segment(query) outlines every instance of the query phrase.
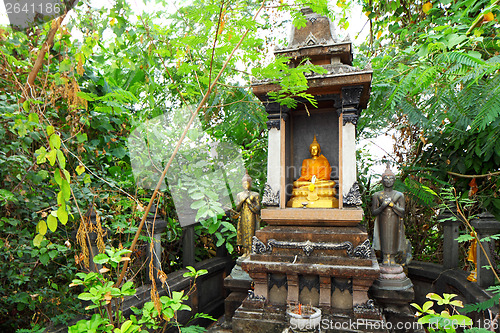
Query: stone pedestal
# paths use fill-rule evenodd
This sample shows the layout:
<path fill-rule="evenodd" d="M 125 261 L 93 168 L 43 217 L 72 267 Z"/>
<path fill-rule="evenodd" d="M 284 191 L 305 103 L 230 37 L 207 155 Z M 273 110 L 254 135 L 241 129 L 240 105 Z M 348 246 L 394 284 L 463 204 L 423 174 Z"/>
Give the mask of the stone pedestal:
<path fill-rule="evenodd" d="M 224 286 L 229 292 L 229 296 L 225 300 L 225 322 L 228 327 L 231 324 L 232 318 L 237 308 L 241 305 L 243 301 L 248 295 L 249 290 L 251 290 L 252 286 L 252 280 L 248 274 L 242 270 L 241 265 L 242 256 L 237 261 L 230 275 L 224 279 Z"/>
<path fill-rule="evenodd" d="M 494 261 L 492 253 L 495 249 L 495 244 L 493 240 L 488 242 L 481 242 L 486 251 L 486 255 L 482 250 L 478 243 L 477 250 L 477 283 L 484 288 L 491 286 L 495 283 L 495 278 L 491 269 L 483 267 L 490 265 L 486 256 L 490 259 L 490 260 L 494 265 Z M 496 220 L 492 214 L 488 212 L 484 212 L 479 214 L 477 219 L 472 220 L 471 223 L 477 233 L 479 239 L 497 234 L 500 232 L 500 222 Z"/>
<path fill-rule="evenodd" d="M 266 333 L 282 333 L 286 326 L 287 322 L 285 311 L 285 306 L 276 306 L 266 305 L 266 301 L 261 298 L 256 298 L 249 296 L 235 312 L 232 322 L 232 333 L 255 333 L 259 332 Z"/>
<path fill-rule="evenodd" d="M 168 222 L 164 220 L 158 218 L 156 219 L 150 214 L 147 219 L 145 224 L 146 228 L 145 228 L 147 236 L 153 238 L 153 251 L 151 252 L 150 244 L 147 245 L 148 264 L 151 260 L 153 263 L 153 267 L 152 276 L 154 277 L 155 281 L 158 286 L 163 285 L 157 273 L 161 270 L 161 258 L 163 250 L 161 243 L 161 236 L 164 231 L 168 225 Z M 148 271 L 147 278 L 151 284 L 150 278 L 149 265 L 146 266 Z"/>
<path fill-rule="evenodd" d="M 265 333 L 282 328 L 281 320 L 287 305 L 305 304 L 321 308 L 324 313 L 343 313 L 353 320 L 366 319 L 382 321 L 381 315 L 368 296 L 368 290 L 379 275 L 379 266 L 370 245 L 366 231 L 359 226 L 359 220 L 347 218 L 356 216 L 355 212 L 349 215 L 347 210 L 330 210 L 290 209 L 282 213 L 287 219 L 281 220 L 269 212 L 263 212 L 263 216 L 270 225 L 256 232 L 253 243 L 252 254 L 241 261 L 242 269 L 248 272 L 254 283 L 254 295 L 246 299 L 233 317 L 233 333 L 251 332 L 239 328 L 249 329 L 248 325 L 257 325 L 251 329 L 255 333 Z M 300 226 L 298 222 L 301 214 L 306 214 L 309 219 Z M 254 321 L 261 321 L 268 324 L 262 326 Z M 331 219 L 321 219 L 328 214 Z"/>
<path fill-rule="evenodd" d="M 447 203 L 451 210 L 445 209 L 437 218 L 443 227 L 443 247 L 446 251 L 443 251 L 443 267 L 447 269 L 451 269 L 459 267 L 459 245 L 456 240 L 459 236 L 459 228 L 462 222 L 453 218 L 453 216 L 457 216 L 456 208 L 454 207 L 455 203 L 453 202 Z"/>
<path fill-rule="evenodd" d="M 393 265 L 391 266 L 380 266 L 381 275 L 374 283 L 370 290 L 370 294 L 380 306 L 387 321 L 391 323 L 394 328 L 398 326 L 398 323 L 412 323 L 416 320 L 414 316 L 414 312 L 410 305 L 415 296 L 412 282 L 405 274 L 401 265 Z M 413 330 L 402 329 L 400 330 L 395 330 L 395 332 L 413 332 Z M 411 328 L 411 325 L 406 326 Z"/>

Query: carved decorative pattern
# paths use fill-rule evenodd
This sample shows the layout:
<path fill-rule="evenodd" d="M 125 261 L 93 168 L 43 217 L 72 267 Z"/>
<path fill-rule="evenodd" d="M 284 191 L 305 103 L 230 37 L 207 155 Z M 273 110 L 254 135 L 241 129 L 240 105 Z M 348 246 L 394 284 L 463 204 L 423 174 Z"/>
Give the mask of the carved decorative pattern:
<path fill-rule="evenodd" d="M 352 279 L 348 279 L 344 282 L 340 282 L 339 279 L 332 278 L 332 286 L 331 291 L 332 289 L 332 295 L 335 290 L 335 289 L 339 289 L 342 293 L 343 292 L 346 290 L 348 290 L 351 295 L 353 293 L 352 286 Z"/>
<path fill-rule="evenodd" d="M 267 245 L 255 236 L 252 237 L 252 253 L 257 254 L 264 254 L 272 252 L 273 248 L 302 249 L 307 256 L 310 256 L 314 250 L 346 250 L 347 256 L 363 259 L 368 259 L 371 255 L 371 246 L 369 240 L 366 240 L 355 248 L 353 246 L 351 242 L 347 241 L 339 243 L 312 242 L 308 240 L 304 242 L 282 241 L 278 241 L 274 239 L 270 239 Z"/>
<path fill-rule="evenodd" d="M 350 123 L 354 125 L 355 126 L 357 125 L 358 115 L 356 114 L 348 114 L 344 113 L 343 116 L 343 126 L 344 126 L 348 123 Z"/>
<path fill-rule="evenodd" d="M 280 111 L 280 104 L 276 102 L 272 102 L 268 101 L 265 103 L 264 104 L 266 111 L 267 112 L 272 114 L 273 113 L 279 113 Z"/>
<path fill-rule="evenodd" d="M 343 105 L 344 107 L 352 105 L 355 106 L 359 104 L 360 99 L 363 88 L 362 86 L 353 86 L 351 87 L 343 87 L 342 90 Z"/>
<path fill-rule="evenodd" d="M 375 310 L 374 300 L 370 299 L 368 301 L 362 304 L 358 304 L 354 306 L 354 310 L 357 311 Z"/>
<path fill-rule="evenodd" d="M 267 246 L 255 236 L 253 236 L 252 241 L 252 253 L 257 254 L 264 254 L 272 251 L 272 247 L 269 247 Z"/>
<path fill-rule="evenodd" d="M 288 289 L 287 278 L 285 274 L 269 274 L 269 289 L 270 289 L 274 286 L 275 286 L 279 289 L 280 288 L 284 285 L 286 289 Z"/>
<path fill-rule="evenodd" d="M 352 243 L 348 241 L 340 243 L 312 242 L 308 240 L 304 242 L 282 241 L 278 241 L 274 239 L 269 239 L 267 248 L 271 250 L 275 247 L 276 248 L 283 248 L 294 249 L 298 248 L 303 250 L 307 257 L 315 250 L 347 250 L 348 256 L 352 256 L 353 251 L 353 247 Z"/>
<path fill-rule="evenodd" d="M 311 33 L 310 33 L 307 38 L 304 44 L 308 46 L 310 46 L 318 44 L 318 41 L 316 37 Z"/>
<path fill-rule="evenodd" d="M 371 255 L 372 251 L 370 242 L 367 238 L 366 240 L 355 248 L 353 252 L 353 256 L 358 258 L 365 259 L 369 259 Z"/>
<path fill-rule="evenodd" d="M 248 293 L 248 297 L 250 300 L 261 301 L 265 301 L 265 297 L 260 295 L 259 296 L 255 295 L 255 294 L 253 290 L 249 290 Z"/>
<path fill-rule="evenodd" d="M 268 120 L 267 123 L 268 130 L 272 129 L 270 128 L 275 128 L 279 130 L 280 130 L 280 125 L 281 123 L 279 119 L 275 119 L 271 120 Z"/>
<path fill-rule="evenodd" d="M 275 193 L 274 194 L 271 187 L 267 182 L 264 189 L 262 204 L 263 204 L 267 206 L 279 206 L 279 200 L 280 202 L 279 194 L 279 190 Z"/>
<path fill-rule="evenodd" d="M 320 290 L 319 277 L 320 276 L 300 276 L 299 281 L 299 292 L 303 290 L 305 286 L 305 288 L 309 289 L 309 291 L 311 291 L 315 288 L 318 292 Z"/>
<path fill-rule="evenodd" d="M 361 195 L 359 190 L 359 186 L 357 182 L 354 182 L 347 195 L 343 197 L 343 201 L 344 205 L 349 206 L 359 206 L 362 204 Z"/>

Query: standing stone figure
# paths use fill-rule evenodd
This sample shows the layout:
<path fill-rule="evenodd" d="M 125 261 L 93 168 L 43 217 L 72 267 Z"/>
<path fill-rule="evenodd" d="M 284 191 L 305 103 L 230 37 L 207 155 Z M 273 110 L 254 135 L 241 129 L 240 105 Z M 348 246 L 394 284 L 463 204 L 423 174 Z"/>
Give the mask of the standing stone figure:
<path fill-rule="evenodd" d="M 393 190 L 393 186 L 395 181 L 395 176 L 388 164 L 386 169 L 382 176 L 382 183 L 384 190 L 375 193 L 372 200 L 372 209 L 373 215 L 378 217 L 375 221 L 373 240 L 373 249 L 382 251 L 382 265 L 391 266 L 397 265 L 395 258 L 397 253 L 405 250 L 406 242 L 404 231 L 404 227 L 402 218 L 405 212 L 405 202 L 404 195 L 400 192 Z"/>
<path fill-rule="evenodd" d="M 259 227 L 259 222 L 258 217 L 260 213 L 260 201 L 259 194 L 250 190 L 252 180 L 247 171 L 242 180 L 244 191 L 237 194 L 236 201 L 236 210 L 239 214 L 237 229 L 237 245 L 240 246 L 241 250 L 243 256 L 250 254 L 252 243 L 252 238 L 255 234 L 255 232 Z"/>

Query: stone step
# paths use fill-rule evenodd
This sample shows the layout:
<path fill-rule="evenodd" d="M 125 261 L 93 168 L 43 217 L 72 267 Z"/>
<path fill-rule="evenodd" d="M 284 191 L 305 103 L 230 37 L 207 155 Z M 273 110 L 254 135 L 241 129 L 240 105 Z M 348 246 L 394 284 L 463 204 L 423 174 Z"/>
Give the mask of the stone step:
<path fill-rule="evenodd" d="M 293 262 L 293 260 L 283 261 L 261 260 L 264 259 L 275 259 L 279 256 L 260 256 L 252 254 L 249 258 L 242 262 L 242 268 L 247 271 L 254 272 L 262 272 L 287 273 L 309 275 L 328 276 L 344 278 L 361 277 L 375 279 L 379 277 L 379 267 L 374 257 L 367 260 L 361 260 L 338 258 L 336 264 L 314 263 L 308 262 L 312 258 L 307 258 L 306 262 Z M 371 265 L 360 265 L 361 262 L 369 262 Z"/>
<path fill-rule="evenodd" d="M 284 254 L 288 252 L 285 248 L 284 250 L 279 252 L 273 250 L 273 254 L 251 254 L 250 257 L 251 261 L 272 263 L 272 265 L 279 263 L 305 265 L 337 266 L 354 267 L 360 266 L 365 267 L 371 267 L 373 263 L 371 258 L 367 259 L 363 259 L 354 257 L 349 257 L 345 254 L 345 250 L 337 256 L 333 255 L 313 256 L 306 256 L 302 253 L 294 254 L 292 253 L 297 251 L 290 251 L 292 254 Z M 338 252 L 336 251 L 332 253 Z"/>

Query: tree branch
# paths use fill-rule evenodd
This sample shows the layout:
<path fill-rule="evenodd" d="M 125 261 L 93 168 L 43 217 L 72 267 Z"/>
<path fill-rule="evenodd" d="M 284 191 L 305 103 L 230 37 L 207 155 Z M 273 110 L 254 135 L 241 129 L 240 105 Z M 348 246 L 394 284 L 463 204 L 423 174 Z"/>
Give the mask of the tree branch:
<path fill-rule="evenodd" d="M 500 175 L 500 171 L 486 174 L 476 175 L 466 175 L 449 171 L 446 172 L 450 175 L 459 177 L 464 178 L 483 178 L 493 176 Z"/>
<path fill-rule="evenodd" d="M 22 95 L 19 101 L 19 104 L 25 103 L 23 102 L 30 97 L 30 93 L 34 85 L 35 80 L 39 72 L 43 65 L 43 62 L 45 55 L 50 49 L 53 43 L 55 35 L 66 15 L 66 13 L 51 23 L 51 28 L 47 36 L 46 41 L 42 45 L 40 49 L 36 60 L 30 73 L 28 77 L 27 82 L 23 90 Z"/>
<path fill-rule="evenodd" d="M 249 27 L 243 35 L 238 43 L 233 49 L 231 53 L 226 60 L 218 74 L 210 86 L 196 109 L 192 115 L 183 133 L 178 141 L 177 145 L 160 177 L 149 203 L 145 210 L 137 231 L 129 249 L 131 252 L 126 255 L 129 259 L 134 249 L 146 220 L 153 203 L 157 195 L 170 166 L 180 147 L 186 135 L 194 120 L 207 101 L 212 91 L 235 53 L 239 48 L 250 31 Z M 129 260 L 126 260 L 122 268 L 121 273 L 114 287 L 120 286 L 128 267 Z M 264 0 L 253 18 L 255 20 L 267 1 Z"/>

